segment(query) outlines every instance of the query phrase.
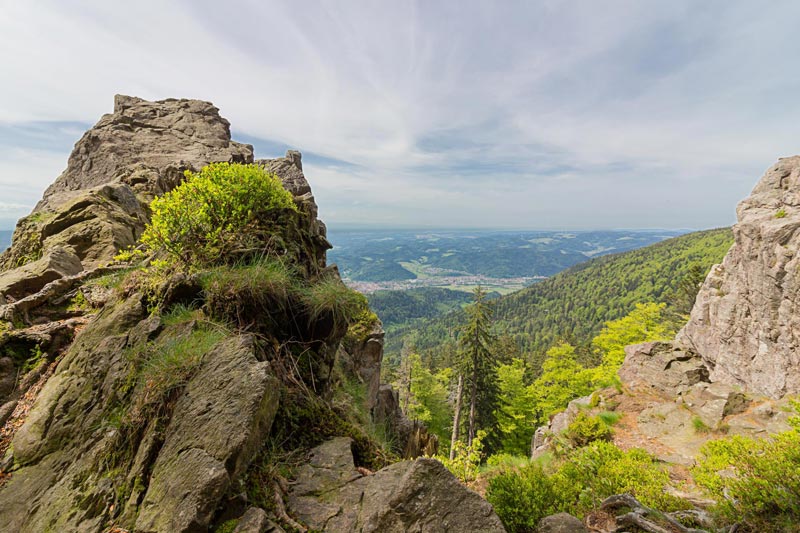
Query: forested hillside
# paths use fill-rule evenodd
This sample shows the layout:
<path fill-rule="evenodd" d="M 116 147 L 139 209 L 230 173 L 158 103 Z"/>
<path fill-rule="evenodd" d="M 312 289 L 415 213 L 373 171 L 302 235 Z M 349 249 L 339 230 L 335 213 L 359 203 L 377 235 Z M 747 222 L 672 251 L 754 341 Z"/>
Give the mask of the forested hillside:
<path fill-rule="evenodd" d="M 381 290 L 367 295 L 370 306 L 380 318 L 386 331 L 390 331 L 399 326 L 405 325 L 412 320 L 419 318 L 430 319 L 460 308 L 464 305 L 472 301 L 472 295 L 466 292 L 434 287 L 425 287 L 413 289 L 392 291 Z M 498 296 L 497 292 L 492 295 Z"/>
<path fill-rule="evenodd" d="M 732 234 L 729 227 L 692 233 L 674 238 L 640 249 L 601 257 L 579 264 L 535 285 L 495 300 L 495 322 L 499 330 L 512 336 L 527 355 L 540 355 L 561 339 L 580 345 L 586 342 L 599 332 L 605 322 L 623 317 L 633 309 L 636 303 L 651 302 L 669 302 L 680 298 L 680 284 L 693 277 L 703 278 L 711 266 L 720 261 L 732 243 Z M 419 351 L 435 348 L 450 338 L 463 319 L 463 312 L 457 311 L 433 320 L 421 320 L 387 335 L 387 355 L 394 360 L 405 342 L 413 343 Z"/>

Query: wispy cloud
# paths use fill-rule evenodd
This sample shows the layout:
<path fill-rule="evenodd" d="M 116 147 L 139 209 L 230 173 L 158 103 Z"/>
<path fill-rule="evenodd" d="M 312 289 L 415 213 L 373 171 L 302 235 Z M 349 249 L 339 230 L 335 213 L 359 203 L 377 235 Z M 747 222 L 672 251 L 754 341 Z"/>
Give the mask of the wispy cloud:
<path fill-rule="evenodd" d="M 213 101 L 230 121 L 239 137 L 256 145 L 258 156 L 269 157 L 289 146 L 304 151 L 307 173 L 328 223 L 361 223 L 536 227 L 705 227 L 732 223 L 735 203 L 748 192 L 761 172 L 777 157 L 796 153 L 800 108 L 794 104 L 800 85 L 800 40 L 794 38 L 800 3 L 778 0 L 766 6 L 748 1 L 476 2 L 226 2 L 139 2 L 123 6 L 99 1 L 80 4 L 4 2 L 0 30 L 0 67 L 7 82 L 0 86 L 0 199 L 29 206 L 65 164 L 66 155 L 83 127 L 110 110 L 113 93 L 133 94 L 147 98 L 195 97 Z M 50 155 L 23 164 L 19 151 Z"/>

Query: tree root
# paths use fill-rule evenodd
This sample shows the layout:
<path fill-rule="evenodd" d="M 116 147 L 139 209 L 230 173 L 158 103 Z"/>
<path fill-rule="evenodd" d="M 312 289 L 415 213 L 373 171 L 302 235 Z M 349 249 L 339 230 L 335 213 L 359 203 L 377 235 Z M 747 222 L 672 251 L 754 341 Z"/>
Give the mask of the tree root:
<path fill-rule="evenodd" d="M 612 512 L 621 508 L 628 508 L 632 511 L 615 518 L 617 527 L 614 531 L 621 531 L 630 526 L 635 526 L 649 533 L 707 533 L 706 530 L 687 528 L 673 518 L 665 514 L 658 512 L 643 505 L 631 495 L 626 494 L 612 496 L 603 501 L 600 508 L 605 511 Z M 653 518 L 657 519 L 659 523 L 654 522 Z"/>
<path fill-rule="evenodd" d="M 275 513 L 278 519 L 300 533 L 307 533 L 308 530 L 293 519 L 287 513 L 283 497 L 283 491 L 279 482 L 273 480 L 272 485 L 275 503 Z"/>

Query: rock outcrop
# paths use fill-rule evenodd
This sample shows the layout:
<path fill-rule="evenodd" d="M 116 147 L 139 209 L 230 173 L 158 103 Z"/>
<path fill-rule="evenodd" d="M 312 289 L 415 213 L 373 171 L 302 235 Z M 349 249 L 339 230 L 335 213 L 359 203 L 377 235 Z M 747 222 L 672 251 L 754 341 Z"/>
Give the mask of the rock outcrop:
<path fill-rule="evenodd" d="M 714 267 L 701 288 L 688 323 L 677 337 L 678 345 L 698 353 L 710 371 L 710 381 L 739 386 L 754 393 L 776 398 L 800 392 L 800 238 L 800 156 L 782 159 L 765 173 L 749 197 L 740 203 L 737 209 L 738 222 L 734 227 L 735 242 L 721 264 Z"/>
<path fill-rule="evenodd" d="M 364 475 L 354 467 L 351 439 L 337 437 L 312 450 L 309 463 L 301 468 L 295 481 L 290 487 L 287 503 L 290 509 L 313 530 L 344 533 L 352 531 L 398 533 L 410 531 L 431 532 L 504 532 L 504 528 L 489 504 L 461 484 L 436 460 L 424 458 L 397 463 L 370 475 Z"/>
<path fill-rule="evenodd" d="M 212 104 L 191 100 L 146 101 L 129 97 L 116 97 L 114 113 L 104 116 L 76 145 L 66 170 L 48 190 L 31 215 L 19 222 L 12 246 L 0 259 L 0 531 L 75 531 L 202 532 L 223 522 L 236 522 L 235 532 L 283 531 L 275 521 L 321 523 L 327 507 L 294 506 L 295 517 L 267 514 L 274 497 L 252 502 L 245 492 L 272 495 L 276 481 L 259 477 L 268 450 L 281 445 L 275 432 L 306 432 L 297 441 L 304 451 L 321 440 L 313 424 L 326 425 L 327 436 L 355 433 L 362 451 L 370 449 L 370 439 L 342 419 L 322 420 L 320 416 L 339 416 L 329 404 L 336 353 L 346 353 L 353 374 L 367 386 L 371 411 L 381 412 L 379 378 L 382 331 L 379 327 L 348 353 L 338 351 L 348 325 L 329 310 L 312 313 L 296 294 L 274 309 L 254 306 L 253 316 L 218 316 L 197 274 L 173 271 L 154 288 L 141 282 L 148 271 L 110 262 L 119 249 L 134 244 L 148 222 L 150 201 L 180 184 L 184 170 L 196 171 L 212 161 L 255 163 L 277 175 L 293 197 L 298 211 L 276 220 L 270 242 L 280 241 L 273 252 L 290 265 L 293 279 L 304 289 L 322 281 L 339 283 L 337 268 L 326 265 L 326 228 L 317 217 L 317 205 L 303 173 L 300 152 L 289 151 L 284 158 L 253 160 L 252 147 L 231 141 L 229 125 Z M 334 489 L 350 506 L 359 486 L 365 502 L 335 520 L 354 520 L 375 525 L 373 531 L 405 531 L 406 526 L 424 531 L 467 530 L 470 523 L 485 524 L 487 532 L 503 530 L 487 502 L 463 488 L 439 463 L 429 460 L 396 464 L 367 477 L 357 472 L 349 446 L 338 471 L 357 476 Z M 315 491 L 301 493 L 304 480 L 313 483 L 303 469 L 290 497 L 314 499 Z M 306 398 L 294 411 L 282 398 Z M 148 291 L 160 291 L 160 304 L 152 306 Z M 386 416 L 399 417 L 399 407 Z"/>
<path fill-rule="evenodd" d="M 147 206 L 154 197 L 170 190 L 182 182 L 184 170 L 196 171 L 211 162 L 253 163 L 253 147 L 231 141 L 229 124 L 211 103 L 194 100 L 168 100 L 153 102 L 118 94 L 115 98 L 113 113 L 106 115 L 77 142 L 69 158 L 67 168 L 46 191 L 32 213 L 19 221 L 10 248 L 0 255 L 0 270 L 9 270 L 47 256 L 58 246 L 75 255 L 85 269 L 109 262 L 119 250 L 133 245 L 141 234 L 147 221 Z M 3 277 L 0 277 L 0 299 L 5 291 Z M 40 279 L 36 291 L 52 278 Z"/>

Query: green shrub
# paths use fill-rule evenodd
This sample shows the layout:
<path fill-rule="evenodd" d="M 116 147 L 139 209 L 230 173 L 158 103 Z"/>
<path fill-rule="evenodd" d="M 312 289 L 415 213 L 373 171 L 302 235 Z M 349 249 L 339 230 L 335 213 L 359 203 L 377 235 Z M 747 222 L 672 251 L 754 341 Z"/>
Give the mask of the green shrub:
<path fill-rule="evenodd" d="M 702 448 L 698 465 L 693 471 L 695 481 L 707 490 L 719 502 L 716 509 L 721 518 L 729 523 L 738 522 L 744 526 L 741 531 L 755 532 L 768 531 L 781 532 L 798 531 L 797 526 L 800 522 L 800 433 L 796 429 L 775 435 L 771 438 L 757 439 L 740 436 L 734 436 L 707 442 Z"/>
<path fill-rule="evenodd" d="M 597 508 L 604 499 L 614 494 L 629 493 L 635 496 L 643 504 L 662 511 L 671 511 L 691 507 L 684 501 L 663 491 L 669 483 L 669 474 L 652 456 L 642 449 L 621 450 L 609 442 L 598 441 L 575 451 L 554 475 L 560 480 L 561 493 L 573 506 L 574 514 L 582 515 L 592 509 Z"/>
<path fill-rule="evenodd" d="M 532 532 L 541 518 L 549 514 L 565 512 L 581 517 L 591 510 L 596 509 L 605 498 L 615 494 L 630 493 L 646 505 L 662 511 L 669 511 L 690 508 L 691 504 L 664 492 L 669 482 L 669 475 L 651 456 L 641 449 L 623 451 L 609 442 L 597 441 L 585 447 L 573 451 L 563 461 L 550 466 L 546 471 L 541 465 L 534 463 L 516 470 L 509 470 L 491 479 L 487 491 L 487 497 L 510 532 Z"/>
<path fill-rule="evenodd" d="M 775 214 L 775 218 L 779 219 L 784 218 L 787 216 L 787 213 L 785 209 L 781 208 Z"/>
<path fill-rule="evenodd" d="M 572 446 L 577 448 L 585 446 L 596 441 L 607 441 L 611 439 L 614 431 L 602 420 L 597 416 L 592 416 L 588 415 L 584 412 L 580 412 L 575 419 L 567 428 L 564 434 Z"/>
<path fill-rule="evenodd" d="M 537 464 L 532 464 L 521 469 L 517 472 L 509 471 L 492 478 L 489 482 L 487 493 L 487 499 L 493 506 L 509 533 L 524 533 L 536 531 L 539 521 L 546 516 L 565 510 L 569 506 L 559 495 L 553 479 Z"/>
<path fill-rule="evenodd" d="M 164 250 L 173 258 L 187 266 L 217 264 L 231 261 L 247 253 L 265 253 L 271 237 L 267 224 L 288 211 L 297 211 L 292 195 L 283 188 L 280 179 L 255 165 L 212 163 L 196 174 L 187 170 L 185 182 L 151 203 L 152 219 L 140 241 L 152 251 Z"/>
<path fill-rule="evenodd" d="M 454 454 L 454 459 L 450 461 L 449 456 L 439 455 L 435 457 L 455 476 L 465 483 L 475 480 L 478 474 L 480 465 L 482 458 L 483 445 L 482 441 L 486 435 L 485 431 L 480 429 L 470 445 L 458 439 L 453 446 Z"/>

